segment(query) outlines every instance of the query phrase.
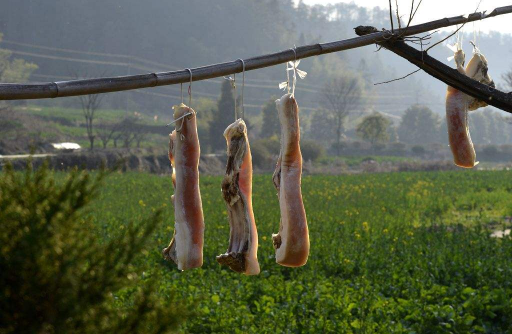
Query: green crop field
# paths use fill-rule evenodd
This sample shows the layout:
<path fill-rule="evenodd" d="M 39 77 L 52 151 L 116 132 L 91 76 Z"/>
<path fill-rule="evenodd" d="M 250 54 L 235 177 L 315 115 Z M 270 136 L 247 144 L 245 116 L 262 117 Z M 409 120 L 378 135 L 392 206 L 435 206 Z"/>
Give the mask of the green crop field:
<path fill-rule="evenodd" d="M 228 245 L 229 227 L 220 189 L 221 177 L 201 177 L 201 190 L 206 225 L 204 256 L 205 262 L 202 269 L 179 272 L 174 265 L 163 261 L 159 251 L 169 243 L 173 228 L 173 217 L 170 199 L 172 192 L 170 177 L 136 173 L 110 175 L 89 215 L 101 230 L 101 241 L 111 238 L 131 220 L 138 221 L 157 209 L 165 207 L 165 223 L 154 236 L 154 251 L 141 255 L 135 263 L 148 276 L 155 272 L 161 273 L 159 291 L 164 296 L 175 293 L 181 302 L 193 308 L 194 314 L 188 318 L 182 328 L 184 332 L 269 333 L 292 332 L 387 333 L 509 333 L 512 328 L 512 240 L 509 236 L 502 239 L 489 237 L 492 231 L 511 227 L 503 217 L 512 214 L 512 172 L 397 173 L 348 176 L 308 176 L 303 179 L 303 194 L 310 228 L 311 252 L 308 264 L 301 268 L 284 268 L 274 262 L 271 234 L 278 230 L 279 216 L 278 201 L 269 175 L 257 175 L 254 179 L 254 208 L 260 243 L 258 256 L 262 271 L 258 276 L 246 277 L 219 266 L 214 257 L 225 251 Z M 117 299 L 122 303 L 124 299 L 122 293 Z"/>

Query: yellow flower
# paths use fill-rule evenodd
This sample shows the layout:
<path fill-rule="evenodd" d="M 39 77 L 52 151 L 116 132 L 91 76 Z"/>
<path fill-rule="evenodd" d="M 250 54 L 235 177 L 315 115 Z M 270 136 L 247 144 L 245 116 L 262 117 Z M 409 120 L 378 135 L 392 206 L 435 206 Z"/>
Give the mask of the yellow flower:
<path fill-rule="evenodd" d="M 369 224 L 367 222 L 363 222 L 362 224 L 363 226 L 363 230 L 366 232 L 368 232 L 369 228 Z"/>
<path fill-rule="evenodd" d="M 387 234 L 388 233 L 388 229 L 384 229 L 383 232 L 383 233 Z"/>

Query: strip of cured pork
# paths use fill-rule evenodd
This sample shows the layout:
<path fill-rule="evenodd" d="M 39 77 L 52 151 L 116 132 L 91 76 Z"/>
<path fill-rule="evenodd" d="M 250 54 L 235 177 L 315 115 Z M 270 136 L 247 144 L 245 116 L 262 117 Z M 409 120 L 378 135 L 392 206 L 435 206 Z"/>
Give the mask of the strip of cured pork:
<path fill-rule="evenodd" d="M 183 104 L 173 107 L 174 111 L 175 129 L 170 135 L 169 150 L 169 157 L 173 170 L 172 179 L 174 190 L 172 201 L 174 207 L 175 223 L 174 235 L 168 247 L 163 250 L 164 259 L 174 261 L 180 270 L 184 270 L 201 267 L 203 262 L 204 220 L 199 185 L 199 169 L 200 148 L 198 136 L 195 111 Z"/>
<path fill-rule="evenodd" d="M 241 119 L 239 119 L 227 127 L 224 133 L 227 143 L 227 163 L 225 175 L 222 184 L 222 194 L 227 206 L 228 216 L 230 227 L 230 234 L 229 245 L 226 253 L 217 256 L 217 260 L 221 265 L 226 265 L 234 271 L 248 275 L 254 275 L 259 274 L 260 269 L 257 257 L 258 239 L 257 231 L 252 206 L 252 158 L 247 134 L 246 123 Z"/>
<path fill-rule="evenodd" d="M 473 42 L 469 42 L 474 46 L 473 55 L 466 67 L 465 72 L 467 76 L 481 83 L 489 86 L 495 88 L 495 84 L 488 73 L 488 62 L 486 58 L 480 51 Z M 468 96 L 469 101 L 468 104 L 468 110 L 472 111 L 482 107 L 486 107 L 488 104 L 484 101 L 479 100 L 472 97 Z"/>
<path fill-rule="evenodd" d="M 306 215 L 301 192 L 302 157 L 299 143 L 300 141 L 299 109 L 293 94 L 286 94 L 281 99 L 275 100 L 281 125 L 281 150 L 273 177 L 273 181 L 278 193 L 280 205 L 281 219 L 278 233 L 272 236 L 274 247 L 276 251 L 276 262 L 281 265 L 291 267 L 297 267 L 306 264 L 309 253 L 309 234 Z"/>
<path fill-rule="evenodd" d="M 446 110 L 447 124 L 450 147 L 454 158 L 454 162 L 457 166 L 465 168 L 471 168 L 478 164 L 476 161 L 476 155 L 469 131 L 468 122 L 468 111 L 475 110 L 481 107 L 488 106 L 485 102 L 475 99 L 448 85 L 446 97 Z M 486 58 L 481 53 L 473 44 L 474 48 L 473 57 L 464 70 L 465 55 L 461 48 L 460 43 L 457 43 L 454 53 L 454 57 L 457 69 L 460 73 L 480 82 L 488 85 L 494 88 L 494 83 L 488 74 L 488 67 Z"/>
<path fill-rule="evenodd" d="M 468 99 L 466 94 L 448 85 L 446 97 L 446 111 L 447 127 L 450 147 L 452 152 L 455 164 L 460 167 L 471 168 L 477 164 L 476 159 L 476 155 L 469 131 L 468 124 Z M 464 52 L 459 48 L 455 53 L 454 57 L 458 71 L 462 74 L 466 74 L 464 67 Z"/>

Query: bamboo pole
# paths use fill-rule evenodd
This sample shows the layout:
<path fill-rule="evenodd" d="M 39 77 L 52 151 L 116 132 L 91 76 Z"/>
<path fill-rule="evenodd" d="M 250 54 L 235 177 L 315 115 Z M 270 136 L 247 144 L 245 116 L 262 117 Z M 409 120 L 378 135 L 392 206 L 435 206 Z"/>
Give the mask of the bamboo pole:
<path fill-rule="evenodd" d="M 0 84 L 0 100 L 15 100 L 52 98 L 104 93 L 176 84 L 190 82 L 190 72 L 186 70 L 114 77 L 30 84 L 22 84 L 12 83 Z M 382 31 L 371 34 L 344 40 L 297 47 L 294 51 L 288 50 L 245 59 L 245 70 L 249 71 L 281 64 L 294 60 L 296 51 L 296 58 L 301 59 L 365 46 L 384 41 L 389 37 L 389 31 Z M 484 19 L 505 14 L 512 13 L 512 5 L 497 8 L 487 15 L 483 12 L 474 13 L 467 16 L 459 16 L 442 19 L 400 29 L 395 30 L 395 35 L 409 36 L 441 28 Z M 242 63 L 237 60 L 228 62 L 205 66 L 191 69 L 193 82 L 242 72 Z"/>

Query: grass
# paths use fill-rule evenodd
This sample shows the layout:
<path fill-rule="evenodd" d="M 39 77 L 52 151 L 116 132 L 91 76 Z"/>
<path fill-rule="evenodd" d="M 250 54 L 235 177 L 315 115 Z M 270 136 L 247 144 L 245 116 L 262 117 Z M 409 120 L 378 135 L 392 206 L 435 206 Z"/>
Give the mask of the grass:
<path fill-rule="evenodd" d="M 45 122 L 47 129 L 48 130 L 39 134 L 41 138 L 53 141 L 58 140 L 57 137 L 65 141 L 75 142 L 85 148 L 89 147 L 89 142 L 86 129 L 83 125 L 84 123 L 84 118 L 82 110 L 76 108 L 46 107 L 29 105 L 25 107 L 18 107 L 18 111 L 31 116 L 35 116 L 39 118 L 41 122 Z M 109 110 L 101 109 L 96 111 L 94 125 L 103 124 L 110 124 L 118 122 L 129 115 L 133 115 L 133 113 L 127 114 L 125 110 Z M 145 139 L 141 142 L 141 147 L 166 147 L 168 144 L 168 137 L 157 134 L 148 134 Z M 166 125 L 165 121 L 161 119 L 156 121 L 150 116 L 139 113 L 139 122 L 143 124 L 162 126 Z M 97 137 L 95 143 L 95 147 L 102 147 L 101 139 Z M 107 147 L 114 147 L 112 140 Z M 122 142 L 117 144 L 122 147 Z"/>
<path fill-rule="evenodd" d="M 280 211 L 270 175 L 256 175 L 254 179 L 254 211 L 258 228 L 260 246 L 258 256 L 262 271 L 259 276 L 246 277 L 219 266 L 214 257 L 227 249 L 229 228 L 225 206 L 220 195 L 221 177 L 201 177 L 201 190 L 206 227 L 204 255 L 205 261 L 202 269 L 179 272 L 174 265 L 163 261 L 159 251 L 169 243 L 173 227 L 173 213 L 170 201 L 172 190 L 170 177 L 138 173 L 116 174 L 108 178 L 99 198 L 88 214 L 99 229 L 99 243 L 108 240 L 131 221 L 139 221 L 159 208 L 164 208 L 166 225 L 153 235 L 154 249 L 133 264 L 151 263 L 152 271 L 163 276 L 158 288 L 163 298 L 172 290 L 178 291 L 178 299 L 194 307 L 195 313 L 181 329 L 185 332 L 267 333 L 284 332 L 394 333 L 505 333 L 512 327 L 512 238 L 492 239 L 487 227 L 506 228 L 502 218 L 512 214 L 512 172 L 496 172 L 405 173 L 341 176 L 308 176 L 303 179 L 303 194 L 310 228 L 311 252 L 308 264 L 301 268 L 284 268 L 275 263 L 270 234 L 278 230 Z M 149 278 L 153 272 L 144 272 Z"/>
<path fill-rule="evenodd" d="M 325 164 L 330 164 L 340 162 L 344 162 L 347 166 L 352 167 L 360 165 L 362 162 L 370 160 L 370 159 L 379 163 L 388 162 L 404 162 L 416 160 L 409 157 L 387 156 L 381 156 L 377 155 L 375 156 L 326 156 L 320 159 L 318 163 Z"/>
<path fill-rule="evenodd" d="M 29 106 L 19 109 L 28 114 L 40 117 L 44 119 L 52 120 L 57 119 L 65 120 L 71 122 L 84 122 L 84 118 L 82 109 L 74 108 L 52 107 L 37 106 L 33 106 L 29 105 Z M 109 110 L 101 109 L 96 111 L 96 120 L 100 121 L 109 122 L 114 122 L 118 121 L 128 115 L 125 110 Z"/>

